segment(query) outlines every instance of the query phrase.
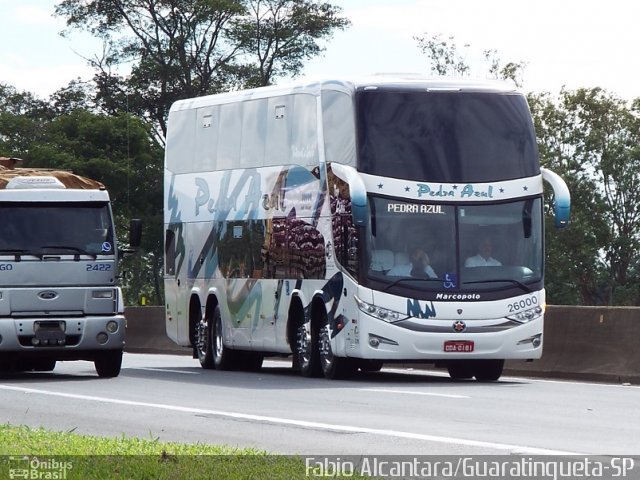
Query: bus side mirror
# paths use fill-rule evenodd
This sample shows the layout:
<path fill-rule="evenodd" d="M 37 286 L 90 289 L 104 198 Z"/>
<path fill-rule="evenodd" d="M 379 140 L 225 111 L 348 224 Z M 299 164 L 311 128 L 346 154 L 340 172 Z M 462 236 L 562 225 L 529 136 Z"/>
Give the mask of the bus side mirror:
<path fill-rule="evenodd" d="M 142 223 L 141 219 L 131 219 L 129 229 L 129 244 L 131 248 L 136 248 L 140 247 L 141 243 L 142 231 Z"/>
<path fill-rule="evenodd" d="M 553 189 L 555 199 L 553 207 L 554 213 L 555 227 L 560 229 L 568 227 L 570 220 L 570 204 L 571 202 L 569 189 L 563 179 L 554 172 L 545 168 L 541 168 L 541 171 L 543 179 L 550 184 Z"/>

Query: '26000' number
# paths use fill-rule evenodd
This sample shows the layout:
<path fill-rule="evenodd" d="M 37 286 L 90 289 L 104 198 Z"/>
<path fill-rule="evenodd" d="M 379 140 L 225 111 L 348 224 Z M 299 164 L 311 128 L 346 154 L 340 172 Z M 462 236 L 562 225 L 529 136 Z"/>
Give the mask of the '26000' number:
<path fill-rule="evenodd" d="M 537 296 L 531 296 L 508 305 L 509 312 L 515 312 L 531 307 L 538 305 L 538 300 Z"/>

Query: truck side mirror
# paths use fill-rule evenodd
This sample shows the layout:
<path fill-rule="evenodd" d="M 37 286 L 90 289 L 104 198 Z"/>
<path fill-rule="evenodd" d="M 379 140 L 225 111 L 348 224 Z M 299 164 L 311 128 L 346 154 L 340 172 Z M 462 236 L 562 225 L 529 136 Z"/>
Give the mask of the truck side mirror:
<path fill-rule="evenodd" d="M 131 248 L 137 248 L 141 245 L 142 227 L 142 223 L 141 219 L 131 219 L 129 229 L 129 244 Z"/>

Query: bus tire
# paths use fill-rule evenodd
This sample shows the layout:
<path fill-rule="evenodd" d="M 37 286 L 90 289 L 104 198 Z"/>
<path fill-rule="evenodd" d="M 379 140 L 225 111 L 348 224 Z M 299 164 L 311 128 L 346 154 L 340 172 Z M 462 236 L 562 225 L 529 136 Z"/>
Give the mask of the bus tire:
<path fill-rule="evenodd" d="M 224 345 L 223 336 L 223 328 L 221 311 L 219 305 L 215 307 L 213 314 L 211 334 L 212 340 L 212 351 L 214 367 L 218 370 L 229 370 L 233 369 L 233 351 Z"/>
<path fill-rule="evenodd" d="M 358 364 L 358 366 L 362 372 L 379 372 L 383 367 L 384 363 L 379 360 L 361 360 Z"/>
<path fill-rule="evenodd" d="M 322 372 L 325 378 L 332 379 L 345 379 L 351 377 L 355 372 L 357 367 L 353 359 L 342 357 L 338 357 L 333 354 L 331 347 L 331 336 L 330 327 L 325 313 L 322 319 L 321 326 L 318 338 L 318 348 Z"/>
<path fill-rule="evenodd" d="M 207 369 L 214 369 L 213 349 L 214 350 L 212 334 L 212 321 L 208 318 L 201 318 L 196 327 L 195 338 L 195 345 L 194 345 L 197 357 L 202 368 Z"/>
<path fill-rule="evenodd" d="M 94 361 L 95 369 L 99 377 L 106 378 L 111 378 L 116 377 L 120 374 L 123 352 L 122 348 L 119 350 L 106 350 L 97 352 Z"/>
<path fill-rule="evenodd" d="M 466 360 L 452 360 L 447 362 L 446 366 L 451 379 L 457 380 L 461 380 L 470 379 L 474 376 L 474 372 L 473 365 L 470 361 Z"/>
<path fill-rule="evenodd" d="M 256 372 L 261 370 L 264 359 L 264 355 L 259 352 L 246 351 L 238 352 L 233 352 L 238 355 L 238 365 L 240 369 L 251 372 Z"/>
<path fill-rule="evenodd" d="M 294 365 L 297 365 L 302 376 L 307 377 L 321 377 L 322 371 L 320 364 L 320 356 L 318 347 L 318 335 L 317 328 L 313 328 L 311 321 L 303 321 L 298 326 L 296 333 L 296 347 Z"/>
<path fill-rule="evenodd" d="M 497 381 L 502 374 L 504 366 L 504 359 L 490 359 L 488 360 L 477 360 L 474 362 L 473 369 L 474 375 L 477 381 L 488 382 Z"/>

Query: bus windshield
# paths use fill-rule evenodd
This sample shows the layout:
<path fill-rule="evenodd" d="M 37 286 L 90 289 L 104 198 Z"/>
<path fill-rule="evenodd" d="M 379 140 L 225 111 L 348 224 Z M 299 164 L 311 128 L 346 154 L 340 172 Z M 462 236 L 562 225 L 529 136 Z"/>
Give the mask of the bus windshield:
<path fill-rule="evenodd" d="M 542 203 L 540 198 L 522 199 L 506 203 L 479 205 L 422 203 L 371 196 L 370 200 L 371 210 L 370 233 L 367 246 L 368 278 L 373 288 L 416 298 L 429 298 L 428 292 L 473 292 L 516 288 L 528 293 L 542 278 L 543 272 Z"/>
<path fill-rule="evenodd" d="M 473 183 L 492 182 L 534 176 L 540 174 L 534 127 L 525 97 L 514 93 L 470 92 L 432 92 L 422 89 L 385 89 L 359 90 L 356 95 L 358 170 L 364 173 L 386 177 L 410 179 L 420 181 L 451 183 L 460 182 Z"/>
<path fill-rule="evenodd" d="M 115 251 L 109 206 L 105 203 L 47 202 L 24 202 L 20 203 L 4 202 L 0 204 L 0 216 L 2 223 L 0 230 L 0 255 L 9 254 L 35 255 L 54 254 L 60 255 L 67 254 L 114 255 Z"/>

